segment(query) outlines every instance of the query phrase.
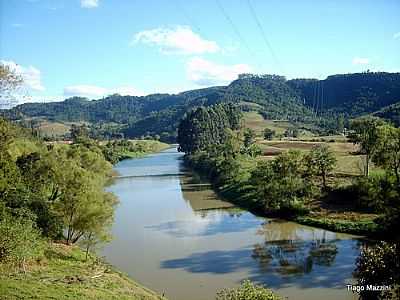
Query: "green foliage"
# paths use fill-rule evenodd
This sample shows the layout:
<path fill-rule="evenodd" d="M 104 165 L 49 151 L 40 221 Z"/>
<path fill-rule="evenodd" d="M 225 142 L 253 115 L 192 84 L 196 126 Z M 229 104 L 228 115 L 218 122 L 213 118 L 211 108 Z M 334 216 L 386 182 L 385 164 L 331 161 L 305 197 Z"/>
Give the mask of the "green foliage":
<path fill-rule="evenodd" d="M 29 260 L 43 255 L 44 242 L 41 237 L 39 230 L 36 229 L 33 221 L 27 218 L 13 216 L 4 210 L 0 214 L 0 263 L 14 265 L 25 269 L 25 263 Z"/>
<path fill-rule="evenodd" d="M 123 140 L 116 140 L 114 141 L 110 141 L 104 145 L 99 146 L 106 160 L 113 164 L 114 164 L 124 159 L 129 158 L 141 156 L 147 153 L 157 152 L 169 146 L 158 141 L 148 140 L 137 141 Z"/>
<path fill-rule="evenodd" d="M 257 285 L 248 280 L 242 282 L 240 287 L 232 289 L 223 289 L 217 293 L 216 300 L 278 300 L 282 298 L 275 294 L 270 290 L 260 285 Z"/>
<path fill-rule="evenodd" d="M 398 243 L 393 243 L 381 242 L 376 245 L 364 248 L 356 262 L 356 266 L 355 275 L 360 285 L 390 286 L 392 290 L 384 291 L 368 291 L 366 287 L 365 290 L 360 292 L 360 299 L 398 299 L 400 295 L 400 247 Z"/>
<path fill-rule="evenodd" d="M 324 188 L 326 188 L 326 178 L 329 173 L 333 170 L 335 166 L 337 161 L 334 153 L 330 150 L 329 146 L 325 145 L 326 144 L 322 144 L 314 147 L 306 157 L 306 161 L 308 172 L 313 175 L 321 176 Z"/>
<path fill-rule="evenodd" d="M 343 74 L 328 76 L 325 80 L 305 79 L 296 79 L 288 81 L 289 86 L 296 90 L 301 98 L 305 100 L 305 104 L 310 107 L 316 107 L 318 101 L 324 106 L 316 109 L 320 110 L 327 110 L 342 114 L 346 117 L 354 117 L 376 111 L 385 106 L 398 102 L 400 98 L 400 73 L 372 72 L 362 72 L 364 73 Z"/>
<path fill-rule="evenodd" d="M 12 93 L 17 87 L 21 85 L 23 81 L 22 76 L 16 73 L 11 67 L 6 65 L 2 62 L 0 62 L 0 108 L 7 108 L 12 105 L 15 100 L 14 96 Z M 4 105 L 6 107 L 1 107 Z"/>
<path fill-rule="evenodd" d="M 256 134 L 255 131 L 249 128 L 246 128 L 244 131 L 243 135 L 244 137 L 244 147 L 247 148 L 248 148 L 255 143 Z"/>
<path fill-rule="evenodd" d="M 184 117 L 179 125 L 178 134 L 179 151 L 184 152 L 187 154 L 192 154 L 199 151 L 203 151 L 212 145 L 216 145 L 223 144 L 226 139 L 226 129 L 238 129 L 240 125 L 240 121 L 241 115 L 237 107 L 231 104 L 218 104 L 208 107 L 200 107 L 190 112 Z"/>
<path fill-rule="evenodd" d="M 25 103 L 2 113 L 9 118 L 19 120 L 40 118 L 51 121 L 68 122 L 84 122 L 91 123 L 91 135 L 107 138 L 154 136 L 159 135 L 162 141 L 171 142 L 176 139 L 176 130 L 182 117 L 189 111 L 199 106 L 209 106 L 219 103 L 249 103 L 268 119 L 275 119 L 313 123 L 327 132 L 341 132 L 348 118 L 379 111 L 375 114 L 398 122 L 398 106 L 394 106 L 400 100 L 400 77 L 398 73 L 379 73 L 371 72 L 329 76 L 326 80 L 304 79 L 287 80 L 283 77 L 275 75 L 259 75 L 245 74 L 227 86 L 188 91 L 176 95 L 162 94 L 155 94 L 142 97 L 112 95 L 96 101 L 90 101 L 84 98 L 74 97 L 61 102 L 43 103 Z M 241 106 L 246 109 L 245 105 Z"/>
<path fill-rule="evenodd" d="M 364 177 L 356 178 L 353 183 L 349 188 L 352 196 L 353 201 L 355 201 L 355 205 L 360 209 L 380 213 L 384 212 L 386 207 L 392 208 L 394 200 L 399 196 L 398 192 L 396 189 L 395 182 L 392 177 L 385 174 L 381 175 L 379 174 L 375 174 L 368 177 L 369 178 Z"/>
<path fill-rule="evenodd" d="M 263 133 L 264 135 L 264 139 L 268 140 L 272 140 L 276 134 L 275 130 L 272 130 L 268 128 L 265 128 Z"/>
<path fill-rule="evenodd" d="M 298 128 L 294 127 L 295 128 L 289 128 L 285 130 L 284 135 L 285 137 L 289 137 L 296 138 L 299 136 L 300 132 Z"/>
<path fill-rule="evenodd" d="M 332 219 L 322 218 L 315 218 L 307 216 L 299 216 L 295 218 L 295 221 L 301 224 L 322 228 L 333 231 L 347 233 L 363 235 L 369 235 L 378 232 L 380 226 L 375 222 L 370 220 L 358 221 L 352 221 Z"/>
<path fill-rule="evenodd" d="M 364 117 L 353 120 L 350 125 L 352 132 L 349 136 L 351 141 L 355 144 L 358 144 L 362 153 L 366 156 L 365 172 L 365 176 L 369 176 L 369 167 L 370 161 L 378 149 L 378 145 L 377 141 L 379 136 L 379 132 L 378 127 L 385 123 L 380 119 L 372 117 Z"/>
<path fill-rule="evenodd" d="M 248 183 L 253 185 L 254 192 L 254 196 L 260 203 L 266 212 L 280 212 L 280 214 L 303 214 L 307 211 L 304 206 L 304 201 L 311 196 L 313 190 L 309 182 L 305 176 L 303 158 L 299 152 L 292 151 L 281 154 L 273 161 L 266 161 L 260 162 L 252 172 Z"/>
<path fill-rule="evenodd" d="M 400 128 L 396 128 L 387 124 L 382 126 L 378 127 L 378 138 L 376 142 L 378 148 L 374 155 L 373 160 L 378 166 L 381 166 L 390 173 L 394 174 L 398 188 L 400 189 Z"/>
<path fill-rule="evenodd" d="M 104 191 L 104 185 L 111 171 L 111 164 L 104 159 L 100 146 L 88 138 L 81 138 L 83 134 L 77 134 L 77 143 L 70 145 L 59 145 L 46 147 L 38 141 L 28 135 L 20 137 L 16 134 L 20 131 L 14 125 L 3 121 L 0 127 L 5 144 L 0 147 L 0 163 L 1 167 L 0 176 L 0 203 L 9 210 L 16 219 L 19 211 L 27 211 L 32 216 L 38 228 L 44 236 L 54 239 L 62 238 L 63 232 L 67 234 L 66 239 L 67 243 L 77 242 L 82 236 L 90 232 L 95 233 L 97 237 L 105 236 L 113 217 L 116 200 L 111 194 Z M 39 144 L 34 152 L 26 151 L 16 152 L 15 148 L 20 139 Z M 9 153 L 19 153 L 14 159 Z"/>

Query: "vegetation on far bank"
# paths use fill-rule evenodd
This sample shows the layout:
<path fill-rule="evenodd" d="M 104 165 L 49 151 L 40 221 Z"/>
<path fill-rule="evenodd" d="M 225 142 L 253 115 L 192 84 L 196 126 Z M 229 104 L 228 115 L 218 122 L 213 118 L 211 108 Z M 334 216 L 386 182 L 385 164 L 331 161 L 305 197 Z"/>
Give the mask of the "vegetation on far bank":
<path fill-rule="evenodd" d="M 221 195 L 235 203 L 261 214 L 283 217 L 296 220 L 301 223 L 325 228 L 336 231 L 370 235 L 389 231 L 397 225 L 399 217 L 399 192 L 400 186 L 399 175 L 400 129 L 391 126 L 376 118 L 363 118 L 352 121 L 350 139 L 358 146 L 353 148 L 359 159 L 363 161 L 362 175 L 343 174 L 336 171 L 342 147 L 335 151 L 328 142 L 306 143 L 306 149 L 291 150 L 290 142 L 297 146 L 295 140 L 275 143 L 286 143 L 287 147 L 269 157 L 264 156 L 256 133 L 252 129 L 246 128 L 238 129 L 239 110 L 232 108 L 226 109 L 224 105 L 217 105 L 206 108 L 199 108 L 186 115 L 182 122 L 178 132 L 179 149 L 186 153 L 186 162 L 209 177 Z M 370 172 L 371 163 L 380 168 L 378 172 Z M 266 130 L 264 137 L 270 139 L 271 132 Z M 289 137 L 294 131 L 285 130 L 284 134 Z"/>

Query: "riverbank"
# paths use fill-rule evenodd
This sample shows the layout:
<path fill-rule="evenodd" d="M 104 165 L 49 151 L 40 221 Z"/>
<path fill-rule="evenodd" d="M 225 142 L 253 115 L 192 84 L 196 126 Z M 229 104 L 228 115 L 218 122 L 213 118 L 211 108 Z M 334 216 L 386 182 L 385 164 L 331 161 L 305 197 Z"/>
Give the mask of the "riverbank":
<path fill-rule="evenodd" d="M 338 205 L 334 205 L 325 203 L 319 199 L 312 199 L 306 202 L 307 204 L 295 211 L 268 211 L 258 202 L 253 200 L 254 194 L 252 194 L 251 188 L 248 183 L 248 178 L 245 176 L 231 184 L 218 184 L 212 181 L 212 176 L 207 161 L 194 159 L 189 156 L 185 156 L 185 164 L 212 182 L 214 191 L 225 200 L 251 212 L 259 216 L 278 218 L 296 222 L 303 225 L 307 225 L 336 232 L 368 236 L 373 237 L 380 233 L 380 227 L 377 222 L 379 215 L 370 213 L 366 213 Z M 236 161 L 245 169 L 253 169 L 252 163 Z"/>
<path fill-rule="evenodd" d="M 86 260 L 84 251 L 77 246 L 70 246 L 58 243 L 50 243 L 45 249 L 43 257 L 35 261 L 28 264 L 25 273 L 21 271 L 7 269 L 0 265 L 0 269 L 3 268 L 0 273 L 0 294 L 3 299 L 56 299 L 60 300 L 67 299 L 80 299 L 84 300 L 89 299 L 132 299 L 155 300 L 164 300 L 165 298 L 146 288 L 137 283 L 124 274 L 116 270 L 111 266 L 92 254 Z"/>

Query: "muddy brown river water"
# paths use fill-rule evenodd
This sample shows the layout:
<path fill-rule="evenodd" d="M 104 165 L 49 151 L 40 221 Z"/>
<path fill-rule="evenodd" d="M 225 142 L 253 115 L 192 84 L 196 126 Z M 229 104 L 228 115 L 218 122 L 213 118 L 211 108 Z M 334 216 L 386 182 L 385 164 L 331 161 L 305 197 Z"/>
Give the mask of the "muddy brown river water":
<path fill-rule="evenodd" d="M 182 155 L 174 149 L 168 150 L 139 159 L 125 160 L 116 165 L 115 169 L 120 175 L 108 189 L 116 194 L 120 201 L 112 230 L 114 238 L 101 252 L 106 260 L 145 286 L 167 296 L 170 300 L 214 300 L 216 291 L 221 288 L 238 286 L 242 280 L 249 279 L 266 285 L 281 295 L 290 299 L 303 300 L 322 299 L 326 300 L 349 299 L 356 299 L 355 295 L 346 290 L 346 284 L 351 283 L 355 260 L 359 254 L 361 242 L 355 236 L 337 233 L 285 221 L 262 218 L 237 208 L 227 202 L 221 201 L 210 188 L 209 184 L 201 180 L 194 173 L 183 166 Z"/>

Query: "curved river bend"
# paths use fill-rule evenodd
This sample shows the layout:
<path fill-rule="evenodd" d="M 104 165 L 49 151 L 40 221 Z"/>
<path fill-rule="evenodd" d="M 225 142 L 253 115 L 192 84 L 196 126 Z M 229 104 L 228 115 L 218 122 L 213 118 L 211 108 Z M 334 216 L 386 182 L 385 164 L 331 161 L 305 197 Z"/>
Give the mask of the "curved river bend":
<path fill-rule="evenodd" d="M 170 300 L 208 300 L 215 299 L 216 290 L 226 287 L 237 286 L 244 278 L 265 284 L 281 295 L 295 300 L 330 299 L 357 299 L 346 288 L 346 284 L 351 282 L 355 260 L 359 253 L 360 242 L 354 236 L 332 232 L 285 221 L 265 219 L 234 207 L 229 203 L 219 200 L 208 184 L 182 165 L 182 155 L 174 149 L 169 150 L 140 159 L 124 160 L 114 167 L 121 176 L 108 188 L 120 198 L 112 231 L 114 238 L 102 251 L 106 260 L 144 285 L 167 296 Z"/>

